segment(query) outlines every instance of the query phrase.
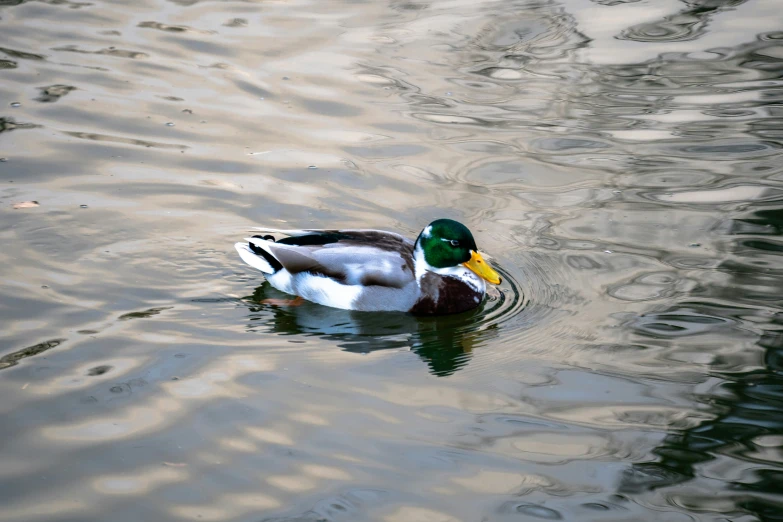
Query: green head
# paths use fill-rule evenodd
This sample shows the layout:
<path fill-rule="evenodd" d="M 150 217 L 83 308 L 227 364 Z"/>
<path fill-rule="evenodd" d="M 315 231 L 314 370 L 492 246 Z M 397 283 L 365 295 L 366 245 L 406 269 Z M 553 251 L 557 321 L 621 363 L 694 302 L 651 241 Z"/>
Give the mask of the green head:
<path fill-rule="evenodd" d="M 477 250 L 474 238 L 468 228 L 456 221 L 448 219 L 438 219 L 430 224 L 422 231 L 417 240 L 417 244 L 421 246 L 425 259 L 429 265 L 435 268 L 445 268 L 457 266 L 470 260 L 472 251 Z"/>
<path fill-rule="evenodd" d="M 500 277 L 483 259 L 479 253 L 474 239 L 467 227 L 456 221 L 448 219 L 438 219 L 429 224 L 420 234 L 416 241 L 416 246 L 421 248 L 426 263 L 435 269 L 443 269 L 462 265 L 468 268 L 487 281 L 494 284 L 500 284 Z"/>

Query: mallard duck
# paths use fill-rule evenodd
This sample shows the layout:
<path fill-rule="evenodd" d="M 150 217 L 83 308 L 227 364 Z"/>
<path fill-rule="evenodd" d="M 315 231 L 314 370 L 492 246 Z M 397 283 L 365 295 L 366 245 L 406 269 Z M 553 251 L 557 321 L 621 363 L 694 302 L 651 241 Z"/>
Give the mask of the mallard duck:
<path fill-rule="evenodd" d="M 241 257 L 249 265 L 265 273 L 268 281 L 276 289 L 326 306 L 359 311 L 396 311 L 427 315 L 438 315 L 462 312 L 478 307 L 485 294 L 485 282 L 500 284 L 501 278 L 482 257 L 468 228 L 453 219 L 438 219 L 425 227 L 414 242 L 397 233 L 375 230 L 289 230 L 255 229 L 268 235 L 256 235 L 234 245 Z M 281 234 L 287 236 L 278 240 L 270 234 Z"/>

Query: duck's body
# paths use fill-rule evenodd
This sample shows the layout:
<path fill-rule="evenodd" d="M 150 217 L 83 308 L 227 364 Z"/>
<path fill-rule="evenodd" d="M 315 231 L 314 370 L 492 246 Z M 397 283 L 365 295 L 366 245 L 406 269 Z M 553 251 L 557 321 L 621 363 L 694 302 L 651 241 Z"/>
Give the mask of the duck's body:
<path fill-rule="evenodd" d="M 500 282 L 498 275 L 478 255 L 472 236 L 465 226 L 450 220 L 438 220 L 426 228 L 415 242 L 395 233 L 376 230 L 262 230 L 288 236 L 277 241 L 271 235 L 250 237 L 247 243 L 236 243 L 235 247 L 244 261 L 265 273 L 270 284 L 277 289 L 326 306 L 362 311 L 398 311 L 432 315 L 456 313 L 478 307 L 485 294 L 485 279 L 496 284 Z"/>

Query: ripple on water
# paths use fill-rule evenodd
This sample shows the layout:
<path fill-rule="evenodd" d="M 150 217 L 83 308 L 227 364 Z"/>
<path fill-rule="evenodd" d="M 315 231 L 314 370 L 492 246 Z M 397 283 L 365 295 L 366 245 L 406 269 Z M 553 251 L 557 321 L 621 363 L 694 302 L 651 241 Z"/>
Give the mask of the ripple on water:
<path fill-rule="evenodd" d="M 519 502 L 511 501 L 505 503 L 499 507 L 498 511 L 501 513 L 513 513 L 538 519 L 549 520 L 562 520 L 562 515 L 556 510 L 537 504 L 525 502 Z"/>

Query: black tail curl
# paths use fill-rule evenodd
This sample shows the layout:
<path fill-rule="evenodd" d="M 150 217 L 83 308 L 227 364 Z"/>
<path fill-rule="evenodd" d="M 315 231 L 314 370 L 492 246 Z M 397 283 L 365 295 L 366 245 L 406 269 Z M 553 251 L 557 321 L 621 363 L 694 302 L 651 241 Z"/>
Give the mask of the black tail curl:
<path fill-rule="evenodd" d="M 258 247 L 251 243 L 248 244 L 248 245 L 252 252 L 257 255 L 263 257 L 269 264 L 275 272 L 276 272 L 283 268 L 282 264 L 273 256 L 266 251 L 262 248 Z M 268 241 L 276 242 L 274 236 L 270 235 L 260 236 L 262 235 L 254 235 L 253 238 L 262 239 Z"/>

